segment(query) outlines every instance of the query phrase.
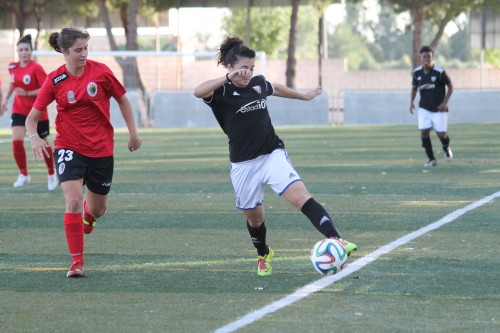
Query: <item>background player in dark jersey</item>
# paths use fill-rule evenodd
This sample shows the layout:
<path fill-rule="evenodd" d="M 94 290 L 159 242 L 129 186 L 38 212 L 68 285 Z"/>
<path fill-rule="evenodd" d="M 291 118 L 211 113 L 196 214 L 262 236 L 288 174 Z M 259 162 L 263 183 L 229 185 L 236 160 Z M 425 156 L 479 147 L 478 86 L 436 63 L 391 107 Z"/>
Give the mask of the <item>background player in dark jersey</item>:
<path fill-rule="evenodd" d="M 450 139 L 447 133 L 448 119 L 448 103 L 453 91 L 452 83 L 450 79 L 443 68 L 434 65 L 433 61 L 434 51 L 430 46 L 423 46 L 420 51 L 422 65 L 415 68 L 412 75 L 412 84 L 410 104 L 410 113 L 414 114 L 414 100 L 418 91 L 420 91 L 420 99 L 418 113 L 418 126 L 421 133 L 422 146 L 424 148 L 429 160 L 424 166 L 427 167 L 436 166 L 437 162 L 433 152 L 430 136 L 430 131 L 434 128 L 442 144 L 445 160 L 451 161 L 453 157 L 452 151 L 449 146 Z"/>
<path fill-rule="evenodd" d="M 1 114 L 7 111 L 9 100 L 12 95 L 15 94 L 11 118 L 12 140 L 12 149 L 14 158 L 19 171 L 18 179 L 13 183 L 13 187 L 20 187 L 31 182 L 31 178 L 28 172 L 27 159 L 24 143 L 26 132 L 25 124 L 27 115 L 29 114 L 38 93 L 47 75 L 42 66 L 36 62 L 32 60 L 32 36 L 28 34 L 20 39 L 17 44 L 17 52 L 19 61 L 10 63 L 8 68 L 10 73 L 11 81 L 5 100 L 2 104 L 2 109 Z M 50 133 L 50 127 L 47 109 L 44 109 L 42 115 L 39 120 L 37 131 L 38 135 L 46 141 L 48 154 L 45 158 L 45 162 L 48 170 L 48 190 L 51 191 L 57 188 L 57 181 L 54 169 L 54 161 L 52 149 L 48 141 L 48 137 Z"/>
<path fill-rule="evenodd" d="M 47 153 L 47 145 L 36 133 L 36 123 L 41 114 L 40 110 L 55 100 L 57 105 L 55 151 L 58 176 L 66 203 L 64 223 L 69 252 L 72 257 L 72 263 L 66 277 L 84 277 L 84 233 L 90 233 L 93 229 L 97 218 L 103 215 L 106 209 L 107 197 L 111 187 L 113 172 L 114 131 L 110 121 L 110 98 L 116 99 L 129 131 L 128 149 L 133 152 L 141 147 L 142 141 L 136 130 L 131 104 L 125 94 L 125 89 L 106 65 L 87 59 L 89 33 L 73 28 L 65 28 L 60 32 L 52 33 L 49 38 L 50 45 L 64 56 L 66 63 L 49 74 L 26 121 L 27 128 L 35 158 L 41 160 Z M 87 186 L 84 199 L 83 185 Z"/>
<path fill-rule="evenodd" d="M 269 115 L 266 98 L 271 95 L 287 98 L 303 100 L 310 100 L 322 93 L 322 88 L 318 87 L 306 93 L 301 93 L 276 83 L 272 84 L 261 75 L 253 77 L 255 61 L 255 51 L 242 44 L 244 43 L 239 37 L 227 38 L 221 45 L 217 63 L 226 67 L 228 71 L 226 75 L 201 83 L 194 91 L 195 96 L 204 100 L 211 108 L 222 129 L 229 139 L 231 170 L 231 180 L 236 196 L 236 207 L 241 209 L 247 220 L 247 228 L 258 254 L 258 275 L 263 276 L 271 275 L 274 252 L 266 243 L 265 211 L 262 204 L 265 185 L 270 185 L 274 191 L 307 216 L 314 226 L 326 237 L 333 237 L 339 239 L 348 254 L 357 249 L 356 245 L 341 239 L 328 214 L 320 204 L 312 198 L 288 157 L 283 142 L 276 134 Z"/>

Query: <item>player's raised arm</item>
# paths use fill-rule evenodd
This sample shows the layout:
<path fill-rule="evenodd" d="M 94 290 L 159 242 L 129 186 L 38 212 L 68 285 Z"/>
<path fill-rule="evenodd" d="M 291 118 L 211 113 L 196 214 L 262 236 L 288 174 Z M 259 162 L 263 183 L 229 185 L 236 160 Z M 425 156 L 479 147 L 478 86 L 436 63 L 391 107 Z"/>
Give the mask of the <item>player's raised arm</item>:
<path fill-rule="evenodd" d="M 226 77 L 227 76 L 223 76 L 215 79 L 213 79 L 203 82 L 197 86 L 194 90 L 194 95 L 198 98 L 205 98 L 211 96 L 214 90 L 215 90 L 224 84 L 228 81 Z"/>
<path fill-rule="evenodd" d="M 276 83 L 272 83 L 274 90 L 274 96 L 282 97 L 285 98 L 303 100 L 308 101 L 314 98 L 322 93 L 322 87 L 317 87 L 307 92 L 303 93 L 297 91 L 287 87 L 281 84 Z"/>

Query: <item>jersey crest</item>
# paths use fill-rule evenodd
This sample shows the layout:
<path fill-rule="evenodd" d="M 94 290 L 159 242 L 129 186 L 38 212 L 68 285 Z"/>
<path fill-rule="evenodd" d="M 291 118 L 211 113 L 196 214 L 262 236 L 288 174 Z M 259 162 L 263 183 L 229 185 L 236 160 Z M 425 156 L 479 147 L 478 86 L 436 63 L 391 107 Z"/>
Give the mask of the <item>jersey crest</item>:
<path fill-rule="evenodd" d="M 75 95 L 73 91 L 68 91 L 67 96 L 69 105 L 70 104 L 74 104 L 76 102 Z"/>
<path fill-rule="evenodd" d="M 31 82 L 31 77 L 27 74 L 23 77 L 23 82 L 26 86 L 27 85 Z"/>
<path fill-rule="evenodd" d="M 257 85 L 252 87 L 256 92 L 260 94 L 262 93 L 261 88 L 261 87 Z"/>
<path fill-rule="evenodd" d="M 95 97 L 97 93 L 98 88 L 96 83 L 92 82 L 90 82 L 87 86 L 87 90 L 88 94 L 92 97 Z"/>

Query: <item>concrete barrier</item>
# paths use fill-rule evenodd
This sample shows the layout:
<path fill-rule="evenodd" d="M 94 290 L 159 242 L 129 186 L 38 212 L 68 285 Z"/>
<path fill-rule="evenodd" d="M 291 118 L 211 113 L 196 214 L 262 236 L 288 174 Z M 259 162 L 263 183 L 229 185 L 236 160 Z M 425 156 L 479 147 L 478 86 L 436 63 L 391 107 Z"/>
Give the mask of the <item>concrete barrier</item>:
<path fill-rule="evenodd" d="M 111 98 L 110 103 L 110 121 L 112 125 L 115 129 L 122 128 L 127 128 L 126 124 L 123 118 L 118 104 L 114 98 Z M 140 92 L 136 91 L 133 89 L 127 89 L 126 95 L 131 103 L 135 121 L 137 127 L 140 127 L 141 123 L 141 119 L 139 110 L 141 101 L 139 99 L 141 95 Z"/>
<path fill-rule="evenodd" d="M 344 95 L 344 124 L 358 124 L 362 125 L 381 124 L 417 124 L 417 116 L 409 114 L 410 89 L 407 91 L 346 91 Z M 467 123 L 500 122 L 500 91 L 459 91 L 455 90 L 449 103 L 449 115 L 448 119 L 450 124 Z M 415 101 L 415 106 L 418 107 L 419 98 L 417 94 Z"/>
<path fill-rule="evenodd" d="M 214 127 L 219 126 L 212 113 L 211 109 L 204 103 L 202 99 L 196 98 L 191 91 L 184 91 L 180 92 L 157 92 L 153 94 L 153 127 L 158 128 L 191 128 Z"/>
<path fill-rule="evenodd" d="M 417 124 L 417 116 L 409 114 L 409 97 L 411 92 L 407 91 L 346 91 L 344 95 L 344 124 L 351 125 L 404 124 Z M 151 110 L 148 116 L 152 118 L 152 128 L 192 128 L 215 127 L 219 126 L 210 109 L 202 100 L 195 97 L 191 90 L 181 92 L 155 92 L 152 97 L 152 102 Z M 500 122 L 500 91 L 472 91 L 462 90 L 454 92 L 449 104 L 449 123 L 467 123 Z M 328 112 L 328 94 L 325 92 L 311 101 L 303 101 L 287 99 L 272 96 L 268 98 L 268 107 L 274 126 L 313 125 L 325 125 L 329 123 Z M 138 91 L 128 90 L 127 95 L 133 107 L 135 120 L 138 127 L 142 125 L 140 112 L 141 102 Z M 111 122 L 114 128 L 127 128 L 116 101 L 111 98 Z M 0 128 L 10 128 L 10 111 L 0 118 Z M 52 127 L 54 126 L 55 110 L 55 102 L 48 107 Z M 418 107 L 418 94 L 414 105 Z"/>
<path fill-rule="evenodd" d="M 157 128 L 172 127 L 217 127 L 219 126 L 213 115 L 211 109 L 204 103 L 202 99 L 196 98 L 190 90 L 185 92 L 158 92 L 154 94 L 153 121 L 153 127 Z M 268 97 L 267 102 L 273 124 L 277 126 L 286 125 L 324 125 L 328 124 L 328 95 L 325 93 L 310 101 L 303 101 L 287 99 L 276 97 Z"/>

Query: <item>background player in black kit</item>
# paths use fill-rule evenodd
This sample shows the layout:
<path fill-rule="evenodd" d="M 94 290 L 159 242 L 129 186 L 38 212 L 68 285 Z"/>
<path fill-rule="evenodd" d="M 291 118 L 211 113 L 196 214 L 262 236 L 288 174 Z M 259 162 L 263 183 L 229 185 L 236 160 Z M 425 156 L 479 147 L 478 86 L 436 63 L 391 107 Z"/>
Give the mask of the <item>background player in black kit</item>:
<path fill-rule="evenodd" d="M 226 75 L 201 83 L 194 91 L 195 96 L 204 100 L 211 108 L 222 129 L 229 139 L 231 170 L 231 180 L 236 196 L 236 207 L 242 210 L 247 220 L 247 228 L 258 254 L 258 276 L 271 276 L 274 251 L 266 244 L 266 230 L 263 203 L 264 185 L 270 185 L 274 191 L 307 216 L 316 229 L 326 237 L 338 238 L 348 254 L 357 249 L 356 245 L 341 239 L 328 214 L 320 204 L 312 198 L 288 157 L 283 142 L 276 134 L 269 115 L 266 98 L 271 95 L 293 99 L 310 100 L 322 93 L 322 88 L 318 87 L 306 93 L 301 93 L 279 84 L 267 82 L 263 75 L 253 76 L 255 61 L 255 51 L 245 46 L 239 37 L 230 37 L 221 44 L 218 56 L 218 64 L 222 64 L 229 71 Z"/>
<path fill-rule="evenodd" d="M 449 146 L 450 139 L 447 133 L 448 117 L 448 103 L 453 91 L 453 87 L 450 79 L 443 68 L 434 65 L 433 61 L 434 51 L 430 46 L 423 46 L 420 51 L 422 65 L 414 69 L 412 76 L 412 84 L 410 104 L 410 113 L 414 114 L 414 100 L 418 91 L 420 91 L 420 99 L 418 113 L 418 126 L 421 133 L 422 145 L 429 159 L 424 165 L 426 167 L 436 166 L 437 162 L 434 155 L 430 135 L 430 131 L 434 128 L 442 144 L 444 154 L 447 161 L 451 161 L 453 157 L 452 151 Z"/>

